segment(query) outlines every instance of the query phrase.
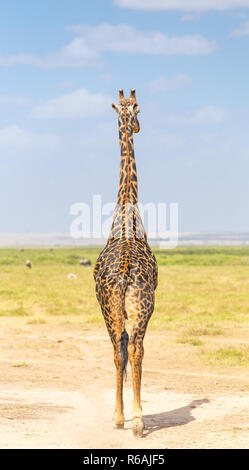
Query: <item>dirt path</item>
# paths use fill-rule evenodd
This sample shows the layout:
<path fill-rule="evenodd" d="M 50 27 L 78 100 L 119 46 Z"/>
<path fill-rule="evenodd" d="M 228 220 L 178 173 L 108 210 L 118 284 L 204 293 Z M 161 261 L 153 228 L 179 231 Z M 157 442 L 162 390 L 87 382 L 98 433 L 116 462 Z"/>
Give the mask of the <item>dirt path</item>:
<path fill-rule="evenodd" d="M 207 367 L 200 369 L 200 363 L 191 363 L 191 367 L 187 367 L 186 349 L 176 355 L 179 346 L 172 343 L 162 335 L 149 334 L 147 340 L 147 354 L 145 354 L 143 388 L 143 409 L 146 428 L 144 438 L 137 440 L 132 436 L 132 393 L 129 373 L 124 396 L 126 421 L 124 430 L 115 430 L 112 426 L 112 417 L 114 402 L 114 371 L 111 345 L 103 330 L 97 332 L 81 331 L 77 326 L 25 325 L 14 328 L 7 325 L 1 331 L 2 342 L 0 350 L 1 355 L 0 366 L 0 448 L 249 448 L 249 377 L 244 369 L 228 370 L 213 370 Z M 158 355 L 158 344 L 163 344 Z"/>

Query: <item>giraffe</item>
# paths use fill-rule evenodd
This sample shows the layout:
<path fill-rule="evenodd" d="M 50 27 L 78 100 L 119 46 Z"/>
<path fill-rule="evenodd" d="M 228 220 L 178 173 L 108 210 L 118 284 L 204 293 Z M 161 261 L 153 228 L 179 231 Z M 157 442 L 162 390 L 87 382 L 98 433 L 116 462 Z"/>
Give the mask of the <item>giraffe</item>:
<path fill-rule="evenodd" d="M 133 141 L 133 133 L 139 132 L 140 128 L 137 116 L 140 110 L 136 98 L 135 89 L 131 89 L 129 98 L 125 99 L 122 88 L 119 92 L 119 105 L 111 104 L 118 114 L 119 136 L 121 155 L 119 185 L 117 200 L 117 204 L 114 211 L 112 225 L 106 246 L 99 255 L 94 270 L 94 277 L 96 284 L 96 293 L 114 350 L 114 361 L 116 368 L 116 401 L 114 415 L 114 423 L 116 428 L 124 428 L 123 380 L 126 375 L 126 366 L 129 359 L 132 371 L 133 399 L 133 421 L 132 425 L 133 433 L 136 437 L 142 437 L 144 426 L 141 403 L 141 389 L 142 363 L 144 352 L 143 341 L 148 323 L 154 309 L 154 292 L 157 286 L 157 280 L 158 272 L 156 259 L 147 241 L 146 233 L 137 206 L 138 200 L 137 175 Z M 130 339 L 126 330 L 126 319 L 130 324 Z"/>

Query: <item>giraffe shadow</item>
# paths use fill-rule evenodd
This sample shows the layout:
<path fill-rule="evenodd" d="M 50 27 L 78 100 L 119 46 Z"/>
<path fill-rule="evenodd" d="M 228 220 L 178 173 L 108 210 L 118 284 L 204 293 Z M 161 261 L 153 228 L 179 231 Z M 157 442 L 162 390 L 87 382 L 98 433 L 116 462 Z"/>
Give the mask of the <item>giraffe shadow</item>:
<path fill-rule="evenodd" d="M 182 407 L 169 411 L 155 414 L 147 415 L 143 416 L 145 426 L 144 435 L 145 438 L 154 432 L 167 428 L 184 425 L 190 422 L 195 420 L 191 413 L 193 409 L 200 406 L 205 403 L 209 403 L 209 399 L 200 399 L 198 400 L 194 400 L 186 406 Z"/>

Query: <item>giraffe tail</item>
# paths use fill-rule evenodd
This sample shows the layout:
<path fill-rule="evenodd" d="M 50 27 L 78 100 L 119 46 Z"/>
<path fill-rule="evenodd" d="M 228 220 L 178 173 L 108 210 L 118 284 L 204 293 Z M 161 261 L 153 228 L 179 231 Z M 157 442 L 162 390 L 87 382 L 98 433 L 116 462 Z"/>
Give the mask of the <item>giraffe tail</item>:
<path fill-rule="evenodd" d="M 124 377 L 127 378 L 127 374 L 126 369 L 128 361 L 128 347 L 129 337 L 127 331 L 124 329 L 121 334 L 120 340 L 118 341 L 118 345 L 119 355 L 121 358 L 121 366 L 123 374 Z"/>
<path fill-rule="evenodd" d="M 125 309 L 125 294 L 127 286 L 127 277 L 123 275 L 120 275 L 118 281 L 120 295 L 121 307 L 121 316 L 120 320 L 121 324 L 121 328 L 122 332 L 120 337 L 118 341 L 118 350 L 119 356 L 121 359 L 121 366 L 123 374 L 126 380 L 127 375 L 126 373 L 126 369 L 128 361 L 128 348 L 129 336 L 125 328 L 125 319 L 127 319 L 127 315 Z"/>

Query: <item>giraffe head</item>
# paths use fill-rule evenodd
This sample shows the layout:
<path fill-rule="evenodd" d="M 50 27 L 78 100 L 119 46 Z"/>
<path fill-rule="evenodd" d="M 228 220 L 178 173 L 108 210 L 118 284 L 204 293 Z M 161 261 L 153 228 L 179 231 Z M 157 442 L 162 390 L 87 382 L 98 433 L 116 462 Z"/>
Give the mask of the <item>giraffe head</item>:
<path fill-rule="evenodd" d="M 131 128 L 132 132 L 137 133 L 139 132 L 140 128 L 139 122 L 136 115 L 140 112 L 140 109 L 136 99 L 135 89 L 131 89 L 130 96 L 128 99 L 125 99 L 124 94 L 122 88 L 119 91 L 119 105 L 112 104 L 112 106 L 118 114 L 121 119 L 121 122 L 126 122 L 126 125 Z"/>

